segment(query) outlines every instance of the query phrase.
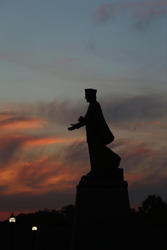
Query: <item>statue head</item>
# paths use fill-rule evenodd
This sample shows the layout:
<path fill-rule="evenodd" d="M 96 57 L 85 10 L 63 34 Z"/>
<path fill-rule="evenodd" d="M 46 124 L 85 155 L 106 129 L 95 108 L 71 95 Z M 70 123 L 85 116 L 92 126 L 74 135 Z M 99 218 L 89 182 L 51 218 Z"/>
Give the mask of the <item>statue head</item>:
<path fill-rule="evenodd" d="M 87 102 L 91 102 L 89 103 L 96 101 L 96 95 L 97 91 L 98 90 L 94 89 L 88 88 L 90 89 L 85 89 L 85 100 L 86 98 Z"/>

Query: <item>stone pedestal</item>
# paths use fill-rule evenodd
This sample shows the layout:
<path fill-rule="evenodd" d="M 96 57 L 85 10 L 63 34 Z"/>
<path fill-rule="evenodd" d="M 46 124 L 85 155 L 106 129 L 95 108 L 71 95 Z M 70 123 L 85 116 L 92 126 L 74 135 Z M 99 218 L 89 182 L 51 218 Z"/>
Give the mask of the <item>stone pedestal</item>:
<path fill-rule="evenodd" d="M 104 176 L 89 174 L 87 176 L 83 176 L 77 188 L 76 201 L 76 210 L 73 234 L 72 246 L 72 250 L 82 250 L 91 249 L 95 250 L 99 249 L 104 250 L 110 249 L 111 250 L 121 249 L 122 245 L 122 240 L 125 241 L 127 237 L 124 237 L 124 230 L 126 230 L 127 221 L 130 208 L 129 204 L 128 189 L 128 185 L 126 181 L 124 181 L 123 174 L 123 169 L 117 169 L 112 171 L 108 176 Z"/>

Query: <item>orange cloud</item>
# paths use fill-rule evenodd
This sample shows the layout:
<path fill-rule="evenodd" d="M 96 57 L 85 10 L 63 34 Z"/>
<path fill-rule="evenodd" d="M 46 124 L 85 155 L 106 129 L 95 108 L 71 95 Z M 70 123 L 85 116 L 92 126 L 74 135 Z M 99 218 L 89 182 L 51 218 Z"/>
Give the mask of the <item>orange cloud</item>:
<path fill-rule="evenodd" d="M 10 117 L 9 115 L 5 114 L 0 114 L 0 121 L 7 119 L 11 118 Z"/>
<path fill-rule="evenodd" d="M 74 152 L 74 147 L 69 145 L 66 152 L 65 148 L 61 151 L 53 153 L 48 156 L 45 149 L 45 153 L 38 154 L 35 150 L 31 152 L 29 148 L 33 147 L 49 145 L 55 143 L 64 143 L 68 142 L 66 145 L 70 142 L 70 144 L 75 142 L 76 147 L 75 148 L 79 148 L 76 139 L 72 138 L 65 138 L 47 137 L 43 138 L 32 136 L 18 136 L 10 135 L 8 139 L 1 137 L 0 143 L 1 142 L 0 152 L 1 150 L 4 160 L 1 159 L 0 164 L 0 174 L 1 178 L 0 189 L 0 194 L 7 195 L 23 194 L 34 195 L 38 195 L 49 192 L 67 190 L 72 189 L 77 181 L 81 175 L 81 170 L 83 165 L 82 158 L 80 162 L 77 161 L 73 163 L 73 158 L 72 153 Z M 9 151 L 4 157 L 3 150 Z M 68 151 L 71 150 L 69 158 L 67 155 L 70 152 Z M 77 155 L 79 156 L 79 151 L 76 151 Z M 4 147 L 5 143 L 6 145 L 5 149 Z M 27 149 L 22 151 L 21 149 Z M 31 158 L 31 153 L 33 155 Z"/>
<path fill-rule="evenodd" d="M 19 159 L 15 162 L 11 162 L 7 167 L 7 169 L 0 169 L 1 182 L 0 187 L 3 187 L 2 194 L 8 195 L 21 193 L 34 195 L 39 194 L 46 193 L 51 191 L 71 189 L 78 178 L 79 178 L 80 172 L 75 165 L 66 166 L 62 159 L 56 154 L 50 157 L 42 157 L 39 159 L 29 162 L 23 159 Z"/>
<path fill-rule="evenodd" d="M 74 134 L 69 133 L 68 136 L 64 131 L 64 135 L 60 134 L 58 128 L 50 123 L 58 124 L 60 118 L 62 126 L 65 126 L 65 119 L 73 121 L 72 117 L 67 119 L 66 114 L 70 113 L 72 109 L 66 110 L 68 105 L 63 104 L 59 111 L 60 115 L 56 114 L 53 121 L 53 115 L 56 105 L 51 106 L 47 109 L 43 108 L 39 109 L 47 113 L 43 116 L 39 112 L 37 116 L 46 117 L 46 120 L 38 118 L 23 116 L 19 116 L 15 114 L 1 114 L 0 119 L 0 129 L 3 128 L 3 133 L 0 137 L 0 174 L 1 178 L 0 185 L 0 195 L 10 197 L 24 196 L 31 198 L 42 197 L 41 200 L 49 195 L 55 198 L 55 192 L 61 196 L 65 193 L 67 198 L 69 190 L 74 190 L 81 176 L 87 173 L 90 170 L 87 146 L 85 142 L 85 138 L 82 138 L 77 135 L 77 140 Z M 137 137 L 138 141 L 131 137 L 131 142 L 129 138 L 135 134 L 129 134 L 127 139 L 114 142 L 114 146 L 122 158 L 121 167 L 125 169 L 126 177 L 131 188 L 138 183 L 139 188 L 144 183 L 155 183 L 155 177 L 151 178 L 150 173 L 154 172 L 156 175 L 156 167 L 161 166 L 166 164 L 165 159 L 166 154 L 158 156 L 156 156 L 159 152 L 152 149 L 152 145 L 150 146 L 147 141 L 148 138 L 141 138 Z M 142 122 L 142 119 L 145 120 L 145 116 L 139 115 L 140 120 L 140 124 L 134 123 L 135 126 L 155 125 L 159 125 L 158 116 L 151 116 L 151 120 L 155 119 L 155 121 Z M 123 120 L 133 121 L 128 117 L 122 113 L 118 114 L 119 119 L 117 120 L 121 125 Z M 75 119 L 77 114 L 76 109 L 74 113 Z M 158 178 L 160 180 L 163 174 L 161 173 Z M 29 128 L 29 131 L 22 129 L 20 128 Z M 34 130 L 34 128 L 42 128 L 39 130 Z M 130 104 L 128 106 L 139 106 Z M 123 139 L 125 134 L 123 130 Z M 111 111 L 111 107 L 107 110 Z M 165 160 L 162 163 L 161 159 Z M 50 121 L 48 124 L 47 119 Z M 134 113 L 136 114 L 135 108 Z M 138 114 L 134 117 L 136 118 Z M 119 131 L 120 134 L 120 126 Z"/>
<path fill-rule="evenodd" d="M 18 149 L 27 149 L 22 151 L 14 157 L 13 153 L 10 161 L 1 163 L 0 171 L 1 181 L 0 186 L 2 189 L 1 193 L 8 195 L 20 193 L 25 193 L 33 195 L 45 193 L 57 190 L 66 190 L 74 188 L 74 183 L 76 183 L 83 174 L 83 169 L 88 170 L 88 153 L 86 147 L 86 143 L 81 141 L 77 141 L 73 138 L 64 138 L 48 137 L 42 138 L 27 136 L 13 136 L 13 144 L 16 150 L 18 142 Z M 124 164 L 126 167 L 126 160 L 128 165 L 134 165 L 136 168 L 136 161 L 139 165 L 139 159 L 144 159 L 145 156 L 151 156 L 155 154 L 155 151 L 138 142 L 126 142 L 126 148 L 123 158 L 125 162 Z M 70 142 L 69 146 L 62 148 L 62 151 L 56 152 L 49 156 L 45 154 L 37 154 L 33 151 L 34 156 L 32 158 L 28 156 L 31 151 L 27 150 L 31 147 L 46 146 L 55 143 L 63 143 L 66 142 Z M 145 177 L 139 173 L 134 173 L 134 180 L 137 181 Z M 133 183 L 131 175 L 133 174 L 128 171 L 130 183 Z M 10 141 L 8 141 L 10 150 L 11 148 Z M 0 142 L 4 145 L 3 141 Z"/>
<path fill-rule="evenodd" d="M 24 143 L 24 147 L 40 146 L 45 145 L 45 146 L 47 145 L 59 143 L 63 143 L 75 141 L 77 140 L 74 138 L 67 138 L 51 137 L 47 137 L 45 138 L 35 138 L 28 140 Z"/>
<path fill-rule="evenodd" d="M 30 154 L 30 150 L 23 150 L 22 153 L 13 158 L 6 164 L 5 168 L 1 166 L 5 163 L 0 163 L 0 174 L 1 178 L 0 187 L 0 195 L 10 197 L 23 196 L 30 199 L 38 197 L 42 200 L 48 196 L 55 197 L 55 193 L 60 195 L 70 192 L 75 189 L 77 184 L 81 177 L 89 171 L 89 161 L 88 157 L 87 146 L 85 142 L 80 142 L 74 141 L 62 147 L 61 151 L 58 151 L 48 156 L 42 152 L 36 155 L 34 150 L 35 157 L 26 157 Z M 132 191 L 135 186 L 140 188 L 144 185 L 158 185 L 162 177 L 162 173 L 155 177 L 150 176 L 153 172 L 153 167 L 150 160 L 155 161 L 155 165 L 158 166 L 154 151 L 146 145 L 136 141 L 133 142 L 123 141 L 124 145 L 124 157 L 122 157 L 122 153 L 120 152 L 121 157 L 123 158 L 120 167 L 123 167 L 125 171 L 125 179 L 128 181 L 129 187 Z M 31 147 L 35 141 L 37 139 L 37 146 L 46 144 L 44 142 L 48 140 L 48 145 L 56 140 L 56 138 L 30 138 L 28 140 L 26 136 L 24 143 L 28 145 L 29 140 L 33 142 L 28 146 Z"/>
<path fill-rule="evenodd" d="M 29 129 L 36 129 L 43 128 L 46 123 L 47 125 L 48 121 L 40 119 L 34 118 L 27 118 L 21 117 L 23 118 L 17 117 L 14 118 L 2 119 L 2 121 L 0 121 L 0 128 L 3 129 L 8 130 L 12 130 Z"/>
<path fill-rule="evenodd" d="M 0 158 L 1 168 L 5 167 L 7 163 L 8 163 L 14 159 L 14 160 L 21 155 L 25 156 L 26 158 L 26 154 L 32 154 L 32 149 L 35 147 L 40 147 L 42 151 L 42 147 L 45 148 L 45 155 L 47 155 L 47 146 L 54 144 L 66 144 L 64 145 L 74 142 L 80 142 L 84 139 L 80 138 L 77 139 L 72 137 L 70 138 L 63 138 L 59 136 L 51 136 L 49 137 L 40 135 L 36 136 L 34 135 L 10 134 L 8 135 L 0 136 Z M 35 156 L 36 152 L 37 151 L 33 151 L 33 155 Z M 56 149 L 57 148 L 53 149 L 56 150 Z"/>

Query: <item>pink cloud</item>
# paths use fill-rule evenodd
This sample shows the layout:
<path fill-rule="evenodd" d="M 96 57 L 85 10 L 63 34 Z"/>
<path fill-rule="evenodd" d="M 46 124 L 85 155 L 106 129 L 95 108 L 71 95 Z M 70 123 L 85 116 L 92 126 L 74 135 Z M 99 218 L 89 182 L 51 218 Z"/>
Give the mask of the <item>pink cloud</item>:
<path fill-rule="evenodd" d="M 144 18 L 148 17 L 147 18 L 155 16 L 159 16 L 167 13 L 167 9 L 163 9 L 167 7 L 167 1 L 165 0 L 155 0 L 153 1 L 143 1 L 124 3 L 107 3 L 103 4 L 96 10 L 95 15 L 96 20 L 100 23 L 103 23 L 116 16 L 117 12 L 122 9 L 128 11 L 129 9 L 132 13 L 132 16 L 135 18 L 140 18 L 140 19 Z"/>
<path fill-rule="evenodd" d="M 0 123 L 0 128 L 3 129 L 13 130 L 30 129 L 36 129 L 43 128 L 45 124 L 49 123 L 48 122 L 43 120 L 38 119 L 34 119 L 33 118 L 29 119 L 25 119 L 12 121 L 7 120 L 2 123 Z"/>
<path fill-rule="evenodd" d="M 2 189 L 1 194 L 6 195 L 23 194 L 38 195 L 46 193 L 53 191 L 61 191 L 70 189 L 74 188 L 74 182 L 75 184 L 81 175 L 81 165 L 76 167 L 75 163 L 69 162 L 69 166 L 65 161 L 58 152 L 48 157 L 46 156 L 39 156 L 34 160 L 29 161 L 26 159 L 26 155 L 23 155 L 19 158 L 13 160 L 13 161 L 9 162 L 6 168 L 0 168 L 1 182 L 0 187 L 4 189 Z"/>
<path fill-rule="evenodd" d="M 14 134 L 9 134 L 7 135 L 0 136 L 0 162 L 2 163 L 1 168 L 6 165 L 6 163 L 11 161 L 18 153 L 21 154 L 25 154 L 24 150 L 25 151 L 29 151 L 33 149 L 34 151 L 34 147 L 38 148 L 39 147 L 43 147 L 47 148 L 47 146 L 55 144 L 61 144 L 65 143 L 66 144 L 79 141 L 78 142 L 82 141 L 82 137 L 77 139 L 74 137 L 69 138 L 58 136 L 48 136 L 38 135 Z"/>
<path fill-rule="evenodd" d="M 0 194 L 7 195 L 22 193 L 39 195 L 45 193 L 57 190 L 66 190 L 72 188 L 72 183 L 76 181 L 80 173 L 80 171 L 76 165 L 71 160 L 72 154 L 66 162 L 67 153 L 63 149 L 59 152 L 56 152 L 56 148 L 50 152 L 49 146 L 55 144 L 62 144 L 63 148 L 72 143 L 79 143 L 82 141 L 82 137 L 77 138 L 73 137 L 64 137 L 59 134 L 58 136 L 45 134 L 45 127 L 41 127 L 40 133 L 34 133 L 34 128 L 40 124 L 41 124 L 41 119 L 31 118 L 17 117 L 11 118 L 13 115 L 3 115 L 1 117 L 0 152 L 0 174 L 1 178 L 0 189 Z M 29 133 L 20 130 L 19 128 L 29 128 Z M 17 131 L 11 129 L 15 123 Z M 6 129 L 6 134 L 2 133 L 2 128 Z M 25 121 L 25 125 L 21 123 Z M 39 153 L 38 147 L 41 149 Z"/>
<path fill-rule="evenodd" d="M 76 106 L 71 103 L 62 103 L 61 105 L 56 101 L 51 103 L 45 103 L 33 106 L 33 104 L 26 108 L 24 105 L 19 105 L 23 109 L 19 111 L 15 108 L 15 113 L 0 113 L 1 128 L 6 126 L 0 133 L 0 174 L 1 178 L 0 189 L 0 195 L 10 197 L 23 196 L 31 198 L 35 196 L 41 197 L 42 201 L 44 195 L 54 197 L 56 191 L 61 197 L 64 192 L 67 200 L 68 192 L 73 192 L 81 176 L 87 173 L 90 169 L 87 145 L 84 138 L 80 137 L 74 133 L 70 134 L 66 131 L 67 121 L 72 121 L 77 118 L 81 108 L 81 105 Z M 131 190 L 136 185 L 142 187 L 143 183 L 151 186 L 154 184 L 158 186 L 160 181 L 165 173 L 160 171 L 166 163 L 166 150 L 161 156 L 160 151 L 155 151 L 152 146 L 147 141 L 148 137 L 138 139 L 130 138 L 134 134 L 127 134 L 128 138 L 114 141 L 114 150 L 122 157 L 121 166 L 125 171 L 127 179 Z M 108 105 L 105 106 L 108 116 L 112 118 L 111 124 L 115 124 L 115 129 L 119 130 L 118 137 L 120 137 L 120 129 L 124 129 L 122 124 L 127 121 L 133 126 L 138 126 L 142 127 L 151 125 L 158 126 L 162 122 L 161 117 L 166 116 L 166 103 L 159 102 L 160 98 L 147 97 L 135 97 L 134 99 L 111 101 L 111 97 Z M 19 122 L 25 122 L 28 129 L 22 130 Z M 59 124 L 62 129 L 67 132 L 62 135 L 55 124 Z M 18 129 L 11 130 L 11 127 L 15 124 Z M 36 129 L 36 123 L 40 130 Z M 46 123 L 41 123 L 41 121 L 46 121 Z M 35 109 L 36 113 L 33 113 Z"/>
<path fill-rule="evenodd" d="M 36 129 L 43 128 L 49 122 L 45 119 L 41 119 L 32 117 L 23 116 L 13 113 L 3 113 L 5 114 L 0 114 L 0 129 L 7 130 L 13 130 L 30 129 Z"/>
<path fill-rule="evenodd" d="M 24 141 L 23 146 L 24 148 L 38 146 L 42 146 L 43 144 L 43 146 L 60 143 L 65 143 L 74 141 L 78 141 L 74 138 L 69 138 L 53 137 L 47 137 L 45 138 L 35 138 L 31 139 L 31 138 L 25 142 Z"/>

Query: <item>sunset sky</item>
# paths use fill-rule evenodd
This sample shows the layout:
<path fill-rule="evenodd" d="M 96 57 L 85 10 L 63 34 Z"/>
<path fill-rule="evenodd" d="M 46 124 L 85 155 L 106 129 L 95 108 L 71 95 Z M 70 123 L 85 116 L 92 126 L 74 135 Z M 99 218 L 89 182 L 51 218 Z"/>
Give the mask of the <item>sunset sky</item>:
<path fill-rule="evenodd" d="M 76 187 L 81 177 L 89 171 L 89 160 L 84 128 L 70 132 L 66 128 L 85 113 L 88 106 L 84 98 L 84 89 L 89 87 L 98 89 L 98 100 L 102 107 L 106 119 L 116 139 L 110 146 L 122 158 L 121 165 L 129 185 L 129 193 L 131 205 L 136 206 L 150 194 L 160 195 L 167 202 L 167 96 L 167 0 L 78 0 L 0 0 L 0 166 L 0 219 L 4 219 L 12 212 L 27 212 L 45 208 L 56 209 L 69 204 L 74 203 Z"/>

